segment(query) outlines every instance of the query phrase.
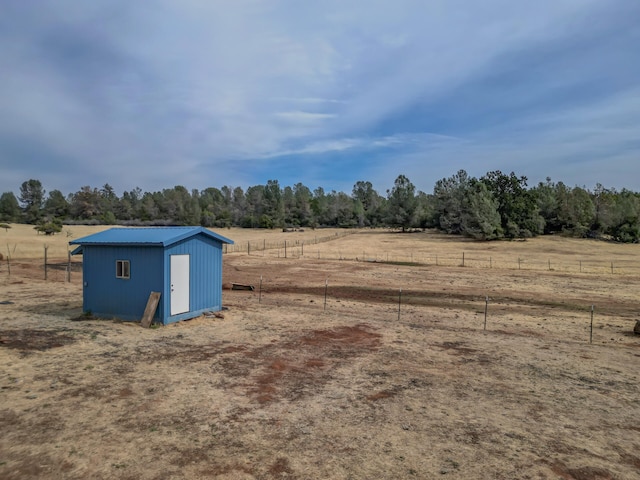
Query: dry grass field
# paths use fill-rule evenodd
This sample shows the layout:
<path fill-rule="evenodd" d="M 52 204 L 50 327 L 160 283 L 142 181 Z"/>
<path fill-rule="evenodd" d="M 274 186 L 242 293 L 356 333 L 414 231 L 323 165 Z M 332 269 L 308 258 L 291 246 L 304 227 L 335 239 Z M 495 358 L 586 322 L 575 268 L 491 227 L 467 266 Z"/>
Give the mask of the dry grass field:
<path fill-rule="evenodd" d="M 97 231 L 98 227 L 65 227 L 60 235 L 45 237 L 22 225 L 0 232 L 0 251 L 11 250 L 11 276 L 4 258 L 0 274 L 0 478 L 135 479 L 397 479 L 404 478 L 598 480 L 640 478 L 640 336 L 633 335 L 640 284 L 640 246 L 550 237 L 518 242 L 477 243 L 430 233 L 399 234 L 381 231 L 361 231 L 316 244 L 316 236 L 335 235 L 338 231 L 275 232 L 232 230 L 218 231 L 237 242 L 288 241 L 286 259 L 282 248 L 225 254 L 224 281 L 255 284 L 255 292 L 223 290 L 224 318 L 203 317 L 165 327 L 146 329 L 116 320 L 82 320 L 81 275 L 74 273 L 69 284 L 63 272 L 55 271 L 44 281 L 41 250 L 47 242 L 50 258 L 66 260 L 68 240 Z M 591 305 L 594 309 L 593 340 L 590 344 Z"/>

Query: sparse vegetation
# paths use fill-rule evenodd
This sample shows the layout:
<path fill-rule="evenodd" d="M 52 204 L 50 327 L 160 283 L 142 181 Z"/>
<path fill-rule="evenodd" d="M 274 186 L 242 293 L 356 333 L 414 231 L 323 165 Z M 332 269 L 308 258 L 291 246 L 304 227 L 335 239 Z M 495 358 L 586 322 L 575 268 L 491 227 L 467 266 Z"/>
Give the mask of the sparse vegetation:
<path fill-rule="evenodd" d="M 261 302 L 256 292 L 224 290 L 225 319 L 202 318 L 149 331 L 131 323 L 106 320 L 68 321 L 82 315 L 82 279 L 77 275 L 71 284 L 42 280 L 39 243 L 32 258 L 17 262 L 10 279 L 0 274 L 0 287 L 14 303 L 0 305 L 0 384 L 3 396 L 0 476 L 4 478 L 110 478 L 116 475 L 144 479 L 164 477 L 293 478 L 484 478 L 487 471 L 500 478 L 633 478 L 638 466 L 636 420 L 639 414 L 637 372 L 638 339 L 633 333 L 640 276 L 636 271 L 579 273 L 577 260 L 613 256 L 619 261 L 636 256 L 636 246 L 544 236 L 523 242 L 480 243 L 433 233 L 400 234 L 377 231 L 342 237 L 318 247 L 326 258 L 340 250 L 349 260 L 286 259 L 271 255 L 226 254 L 224 282 L 251 283 L 264 275 Z M 389 263 L 355 262 L 355 256 L 382 250 L 455 258 L 461 250 L 467 250 L 467 267 Z M 550 255 L 557 270 L 500 267 L 509 260 Z M 231 237 L 243 242 L 269 234 L 286 238 L 314 233 L 232 230 Z M 589 306 L 596 303 L 595 345 L 589 345 Z M 494 269 L 472 263 L 487 250 L 494 257 Z M 484 295 L 490 296 L 488 329 L 483 331 Z M 18 225 L 8 235 L 24 229 L 32 242 L 44 241 Z M 327 310 L 323 309 L 324 283 L 329 278 Z M 561 268 L 562 261 L 576 263 L 574 271 Z M 402 309 L 398 318 L 398 288 L 402 288 Z M 29 251 L 25 241 L 16 252 Z"/>

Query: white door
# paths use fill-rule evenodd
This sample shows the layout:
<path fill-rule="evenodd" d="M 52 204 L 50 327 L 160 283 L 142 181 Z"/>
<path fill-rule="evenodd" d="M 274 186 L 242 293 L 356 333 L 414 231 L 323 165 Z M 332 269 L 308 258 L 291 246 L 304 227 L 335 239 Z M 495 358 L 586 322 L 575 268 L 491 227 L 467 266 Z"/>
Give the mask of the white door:
<path fill-rule="evenodd" d="M 170 309 L 171 315 L 189 312 L 189 269 L 190 255 L 171 255 L 170 267 L 171 269 L 171 290 L 170 301 L 171 305 Z"/>

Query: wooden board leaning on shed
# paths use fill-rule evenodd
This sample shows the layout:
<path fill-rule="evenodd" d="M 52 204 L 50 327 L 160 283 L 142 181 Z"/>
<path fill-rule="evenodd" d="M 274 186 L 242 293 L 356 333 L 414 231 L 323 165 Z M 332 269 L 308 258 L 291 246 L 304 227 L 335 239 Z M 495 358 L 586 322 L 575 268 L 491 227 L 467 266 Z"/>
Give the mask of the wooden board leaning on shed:
<path fill-rule="evenodd" d="M 151 292 L 141 321 L 141 326 L 145 328 L 149 328 L 151 324 L 157 308 L 161 294 L 160 292 Z"/>

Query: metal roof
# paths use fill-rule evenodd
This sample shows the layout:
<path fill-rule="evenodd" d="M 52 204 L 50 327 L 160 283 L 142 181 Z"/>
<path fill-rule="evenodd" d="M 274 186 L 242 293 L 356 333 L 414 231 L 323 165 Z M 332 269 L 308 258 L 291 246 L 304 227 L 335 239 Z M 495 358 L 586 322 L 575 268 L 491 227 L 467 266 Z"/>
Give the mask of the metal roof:
<path fill-rule="evenodd" d="M 182 240 L 199 234 L 203 234 L 209 237 L 224 243 L 233 244 L 233 241 L 207 229 L 202 227 L 133 227 L 131 228 L 113 228 L 84 237 L 69 242 L 70 245 L 110 245 L 160 246 L 166 247 Z"/>

